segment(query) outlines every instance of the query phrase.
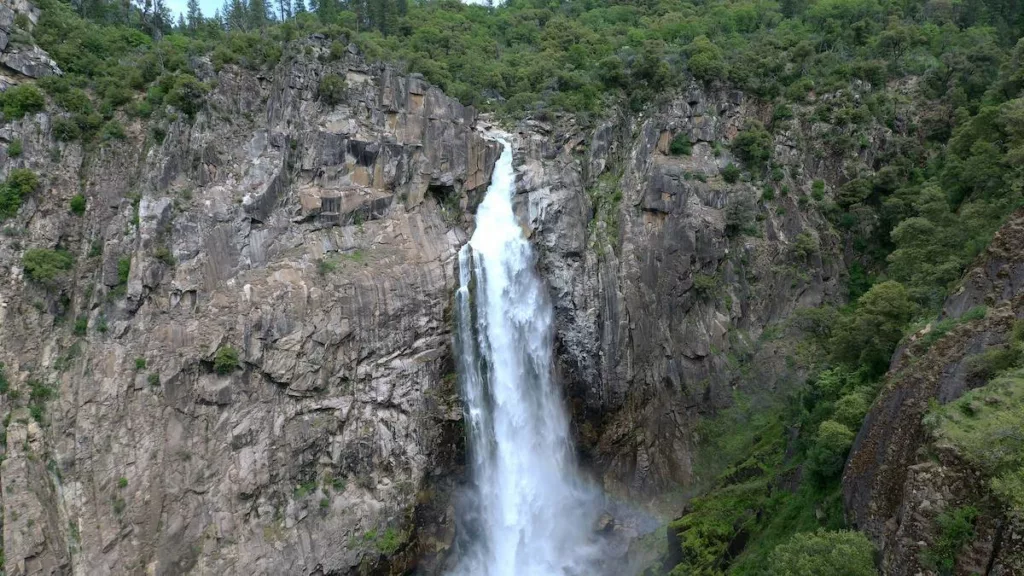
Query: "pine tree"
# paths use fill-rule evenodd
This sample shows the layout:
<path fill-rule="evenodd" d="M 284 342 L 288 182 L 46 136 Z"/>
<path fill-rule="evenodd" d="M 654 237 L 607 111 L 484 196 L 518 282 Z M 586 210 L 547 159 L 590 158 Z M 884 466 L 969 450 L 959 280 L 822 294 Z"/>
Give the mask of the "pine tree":
<path fill-rule="evenodd" d="M 290 0 L 277 0 L 279 15 L 281 21 L 285 21 L 291 18 L 292 14 L 292 8 Z"/>
<path fill-rule="evenodd" d="M 227 26 L 228 30 L 245 30 L 248 28 L 247 15 L 247 7 L 242 0 L 232 0 L 226 16 Z"/>
<path fill-rule="evenodd" d="M 187 25 L 190 32 L 195 33 L 199 26 L 203 18 L 202 12 L 198 0 L 188 0 L 187 5 Z"/>
<path fill-rule="evenodd" d="M 250 29 L 258 29 L 266 26 L 270 19 L 268 12 L 268 6 L 265 0 L 250 0 L 248 8 L 248 23 Z"/>
<path fill-rule="evenodd" d="M 231 13 L 232 7 L 231 0 L 224 0 L 222 7 L 217 13 L 217 18 L 224 30 L 231 30 Z"/>
<path fill-rule="evenodd" d="M 293 14 L 296 15 L 304 13 L 307 11 L 304 0 L 294 0 L 293 5 Z"/>

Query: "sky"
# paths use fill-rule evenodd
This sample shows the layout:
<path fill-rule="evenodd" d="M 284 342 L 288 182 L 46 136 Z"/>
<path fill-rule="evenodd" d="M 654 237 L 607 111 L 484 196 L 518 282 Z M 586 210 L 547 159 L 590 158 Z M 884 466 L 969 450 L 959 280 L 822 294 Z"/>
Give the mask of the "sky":
<path fill-rule="evenodd" d="M 212 16 L 223 4 L 223 0 L 198 0 L 202 11 L 205 16 Z M 178 13 L 184 14 L 186 10 L 187 0 L 165 0 L 166 5 L 168 6 L 176 18 Z"/>

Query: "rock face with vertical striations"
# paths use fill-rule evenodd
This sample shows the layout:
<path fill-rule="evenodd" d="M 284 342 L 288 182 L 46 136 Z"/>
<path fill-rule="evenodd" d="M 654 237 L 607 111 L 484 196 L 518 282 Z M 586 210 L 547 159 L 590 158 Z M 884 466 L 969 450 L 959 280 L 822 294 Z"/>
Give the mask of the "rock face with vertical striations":
<path fill-rule="evenodd" d="M 773 162 L 780 167 L 779 197 L 770 201 L 745 177 L 730 183 L 721 174 L 729 164 L 743 165 L 728 149 L 733 138 L 753 121 L 764 120 L 771 109 L 737 91 L 711 90 L 695 84 L 649 115 L 610 117 L 590 131 L 577 128 L 571 117 L 519 125 L 519 210 L 530 236 L 541 249 L 540 265 L 552 288 L 558 325 L 556 340 L 561 369 L 573 404 L 578 440 L 610 491 L 644 499 L 678 489 L 687 490 L 700 480 L 702 471 L 694 469 L 697 418 L 729 405 L 735 392 L 768 391 L 802 377 L 787 357 L 793 350 L 775 343 L 767 331 L 798 310 L 844 299 L 845 268 L 839 236 L 810 199 L 813 180 L 822 180 L 830 191 L 879 150 L 845 161 L 812 153 L 804 144 L 828 126 L 786 125 L 773 139 Z M 687 153 L 672 153 L 672 141 L 682 136 L 689 144 Z M 876 140 L 884 141 L 885 128 L 877 128 Z"/>
<path fill-rule="evenodd" d="M 388 66 L 367 64 L 351 49 L 342 60 L 321 64 L 328 42 L 311 37 L 267 77 L 229 66 L 216 73 L 202 58 L 192 63 L 200 79 L 217 81 L 194 120 L 182 116 L 156 141 L 143 125 L 126 121 L 126 138 L 98 143 L 95 150 L 56 141 L 49 131 L 56 116 L 44 112 L 0 128 L 0 144 L 21 140 L 24 152 L 14 159 L 2 152 L 2 175 L 27 167 L 41 175 L 41 187 L 5 226 L 25 229 L 24 235 L 0 237 L 0 359 L 11 388 L 21 392 L 5 425 L 7 446 L 0 477 L 5 512 L 3 529 L 7 574 L 326 574 L 402 572 L 417 563 L 427 569 L 453 536 L 448 494 L 457 480 L 462 456 L 461 414 L 451 361 L 451 297 L 456 285 L 455 254 L 466 238 L 463 209 L 472 193 L 485 186 L 500 149 L 475 132 L 476 113 L 415 76 L 403 76 Z M 21 258 L 27 248 L 66 249 L 74 258 L 73 270 L 46 286 L 27 278 Z M 344 91 L 337 104 L 327 105 L 318 88 L 329 74 L 345 79 Z M 68 213 L 68 201 L 81 192 L 88 202 L 82 217 Z"/>

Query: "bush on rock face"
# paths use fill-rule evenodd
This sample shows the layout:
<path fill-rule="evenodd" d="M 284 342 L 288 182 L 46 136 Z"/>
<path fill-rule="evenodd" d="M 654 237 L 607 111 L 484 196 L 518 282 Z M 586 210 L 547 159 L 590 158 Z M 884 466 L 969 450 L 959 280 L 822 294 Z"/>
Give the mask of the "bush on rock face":
<path fill-rule="evenodd" d="M 738 133 L 732 143 L 731 148 L 740 159 L 749 166 L 754 167 L 762 165 L 771 158 L 773 145 L 772 137 L 760 122 L 750 121 L 743 130 Z"/>
<path fill-rule="evenodd" d="M 208 90 L 207 86 L 197 80 L 194 76 L 187 74 L 178 74 L 167 94 L 166 101 L 180 110 L 191 118 L 203 108 Z"/>
<path fill-rule="evenodd" d="M 687 134 L 685 133 L 679 133 L 671 140 L 669 148 L 670 154 L 676 156 L 685 155 L 689 156 L 692 152 L 692 144 Z"/>
<path fill-rule="evenodd" d="M 42 92 L 32 84 L 22 84 L 8 89 L 0 95 L 0 103 L 4 116 L 8 119 L 19 119 L 28 114 L 42 111 L 45 105 L 45 100 Z"/>
<path fill-rule="evenodd" d="M 878 573 L 874 565 L 874 548 L 865 535 L 855 531 L 830 531 L 820 530 L 813 533 L 800 533 L 793 536 L 786 542 L 776 547 L 770 556 L 768 573 L 772 576 L 820 576 L 826 574 L 837 576 L 876 576 Z"/>
<path fill-rule="evenodd" d="M 214 360 L 214 369 L 218 374 L 223 375 L 229 374 L 238 368 L 239 364 L 239 358 L 237 350 L 230 346 L 222 346 L 216 352 Z"/>
<path fill-rule="evenodd" d="M 347 87 L 345 80 L 336 74 L 327 74 L 321 81 L 319 87 L 319 95 L 321 100 L 329 106 L 335 106 L 343 101 Z"/>
<path fill-rule="evenodd" d="M 39 184 L 38 176 L 29 169 L 14 169 L 10 174 L 5 182 L 0 185 L 0 221 L 14 216 L 20 208 L 24 197 L 36 190 Z"/>
<path fill-rule="evenodd" d="M 31 280 L 43 284 L 51 284 L 72 268 L 74 260 L 70 253 L 61 249 L 54 250 L 48 249 L 31 249 L 26 251 L 22 259 L 25 275 Z"/>

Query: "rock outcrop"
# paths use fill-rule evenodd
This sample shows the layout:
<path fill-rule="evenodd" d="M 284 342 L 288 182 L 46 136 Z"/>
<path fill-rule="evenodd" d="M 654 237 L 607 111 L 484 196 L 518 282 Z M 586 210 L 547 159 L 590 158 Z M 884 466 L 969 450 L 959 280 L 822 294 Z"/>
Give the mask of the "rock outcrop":
<path fill-rule="evenodd" d="M 83 144 L 58 142 L 50 135 L 53 113 L 36 114 L 2 127 L 0 142 L 22 141 L 23 151 L 16 159 L 0 153 L 3 177 L 16 167 L 34 170 L 43 182 L 0 236 L 0 358 L 11 390 L 4 397 L 6 449 L 0 475 L 4 509 L 3 535 L 7 574 L 300 574 L 401 573 L 418 563 L 426 570 L 451 538 L 450 490 L 458 479 L 462 452 L 461 416 L 450 353 L 450 300 L 456 284 L 455 254 L 466 238 L 460 205 L 487 183 L 499 149 L 474 131 L 475 114 L 417 76 L 404 76 L 387 66 L 365 64 L 351 48 L 342 60 L 330 61 L 325 38 L 296 42 L 270 77 L 231 66 L 216 72 L 202 59 L 192 62 L 198 76 L 216 85 L 196 118 L 176 117 L 159 136 L 126 119 L 126 139 Z M 74 269 L 48 286 L 31 281 L 23 271 L 22 256 L 29 248 L 60 248 L 74 255 Z M 335 106 L 318 97 L 321 80 L 330 74 L 346 79 L 344 95 Z M 82 193 L 88 204 L 82 217 L 68 212 L 70 197 Z"/>
<path fill-rule="evenodd" d="M 33 44 L 29 35 L 39 16 L 39 10 L 25 0 L 3 0 L 0 4 L 0 90 L 18 82 L 20 78 L 37 78 L 62 74 L 60 68 L 46 52 Z"/>
<path fill-rule="evenodd" d="M 980 513 L 974 521 L 974 537 L 955 557 L 955 573 L 1007 575 L 1024 572 L 1024 528 L 993 499 L 985 475 L 955 450 L 938 442 L 921 421 L 928 411 L 954 401 L 987 381 L 971 368 L 971 361 L 986 351 L 999 349 L 1007 343 L 1015 323 L 1024 316 L 1024 212 L 1018 211 L 1004 226 L 944 306 L 943 316 L 948 324 L 964 318 L 936 341 L 928 336 L 939 324 L 931 324 L 896 351 L 884 388 L 864 421 L 846 465 L 843 481 L 844 502 L 852 523 L 871 537 L 882 552 L 882 572 L 891 575 L 934 574 L 937 569 L 926 562 L 926 550 L 941 537 L 937 519 L 945 511 L 966 505 L 977 506 Z M 967 313 L 985 307 L 984 315 Z"/>
<path fill-rule="evenodd" d="M 818 141 L 831 127 L 793 121 L 775 128 L 771 186 L 777 198 L 762 197 L 761 165 L 734 183 L 721 175 L 729 164 L 744 165 L 728 149 L 733 138 L 753 121 L 767 122 L 770 109 L 741 93 L 694 85 L 650 116 L 610 118 L 591 131 L 576 129 L 571 119 L 523 123 L 519 128 L 519 208 L 532 239 L 541 249 L 540 266 L 551 285 L 558 321 L 557 344 L 561 370 L 571 398 L 579 441 L 610 492 L 646 498 L 679 488 L 690 489 L 703 471 L 693 469 L 696 420 L 731 403 L 734 392 L 769 391 L 802 378 L 786 347 L 776 345 L 767 329 L 787 319 L 794 310 L 843 300 L 845 293 L 843 249 L 839 236 L 821 214 L 822 197 L 812 200 L 813 181 L 820 180 L 829 194 L 884 148 L 887 130 L 879 127 L 873 145 L 857 156 L 816 152 L 804 143 Z M 682 133 L 693 150 L 673 155 L 671 141 Z"/>

